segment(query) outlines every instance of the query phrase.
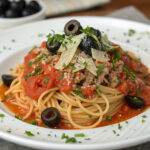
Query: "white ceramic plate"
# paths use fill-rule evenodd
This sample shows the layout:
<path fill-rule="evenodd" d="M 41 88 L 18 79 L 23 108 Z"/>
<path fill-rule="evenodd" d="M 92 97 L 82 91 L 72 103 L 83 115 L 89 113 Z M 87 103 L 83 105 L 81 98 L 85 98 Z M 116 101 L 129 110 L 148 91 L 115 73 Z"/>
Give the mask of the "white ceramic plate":
<path fill-rule="evenodd" d="M 93 129 L 85 130 L 63 130 L 49 129 L 35 126 L 28 124 L 16 119 L 12 116 L 8 114 L 0 107 L 0 137 L 9 141 L 19 144 L 39 149 L 92 149 L 108 149 L 121 148 L 139 144 L 150 140 L 150 110 L 148 110 L 142 114 L 129 120 L 126 122 L 121 122 L 120 124 L 122 128 L 118 128 L 118 124 Z M 62 32 L 65 23 L 72 18 L 59 18 L 26 25 L 22 26 L 12 29 L 0 33 L 0 74 L 8 72 L 9 68 L 14 67 L 17 63 L 22 62 L 23 57 L 28 50 L 35 45 L 37 45 L 46 38 L 46 34 L 48 34 L 52 29 L 58 32 Z M 74 19 L 78 19 L 82 24 L 84 26 L 90 25 L 103 31 L 107 33 L 110 39 L 111 40 L 122 45 L 126 49 L 131 50 L 141 57 L 143 62 L 150 67 L 150 26 L 134 22 L 116 19 L 95 17 L 74 17 Z M 78 133 L 84 133 L 86 137 L 77 137 L 77 144 L 66 144 L 64 139 L 60 139 L 63 133 L 65 133 L 71 137 Z M 25 132 L 28 131 L 35 135 L 33 136 L 28 136 Z"/>

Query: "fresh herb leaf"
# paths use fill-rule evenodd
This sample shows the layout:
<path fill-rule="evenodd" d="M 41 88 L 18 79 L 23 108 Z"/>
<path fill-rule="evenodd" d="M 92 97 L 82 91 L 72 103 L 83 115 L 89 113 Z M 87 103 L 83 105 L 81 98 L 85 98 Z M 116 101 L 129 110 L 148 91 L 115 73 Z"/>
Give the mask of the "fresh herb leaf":
<path fill-rule="evenodd" d="M 49 80 L 50 80 L 49 77 L 45 77 L 43 81 L 44 84 L 48 84 Z"/>
<path fill-rule="evenodd" d="M 76 68 L 74 64 L 72 63 L 70 63 L 69 65 L 73 71 L 74 70 L 76 69 Z"/>
<path fill-rule="evenodd" d="M 0 118 L 4 119 L 3 118 L 6 116 L 4 114 L 0 114 Z"/>
<path fill-rule="evenodd" d="M 77 133 L 79 134 L 75 134 L 75 137 L 85 137 L 85 134 L 81 133 Z"/>
<path fill-rule="evenodd" d="M 99 66 L 97 68 L 97 76 L 99 76 L 103 71 L 105 67 L 104 64 L 99 64 Z"/>
<path fill-rule="evenodd" d="M 34 134 L 30 131 L 25 131 L 25 134 L 30 137 L 34 136 Z"/>
<path fill-rule="evenodd" d="M 132 36 L 137 32 L 133 29 L 129 29 L 128 32 L 128 36 Z"/>
<path fill-rule="evenodd" d="M 23 119 L 19 116 L 15 116 L 16 119 L 21 120 Z"/>
<path fill-rule="evenodd" d="M 37 125 L 37 123 L 34 119 L 31 123 L 33 125 Z"/>
<path fill-rule="evenodd" d="M 84 95 L 83 95 L 80 87 L 77 87 L 74 91 L 75 94 L 83 98 L 84 98 Z"/>
<path fill-rule="evenodd" d="M 114 130 L 112 130 L 115 135 L 116 133 L 116 131 Z"/>
<path fill-rule="evenodd" d="M 68 139 L 70 137 L 64 133 L 63 133 L 61 137 L 61 139 Z"/>
<path fill-rule="evenodd" d="M 122 128 L 121 124 L 119 123 L 118 125 L 118 129 L 121 130 Z"/>
<path fill-rule="evenodd" d="M 55 35 L 50 34 L 48 35 L 47 36 L 47 42 L 51 44 L 52 45 L 58 42 L 62 43 L 64 39 L 64 35 L 58 34 L 53 34 Z"/>
<path fill-rule="evenodd" d="M 135 73 L 130 69 L 126 66 L 124 66 L 123 69 L 124 71 L 131 80 L 135 81 L 136 77 Z"/>
<path fill-rule="evenodd" d="M 143 115 L 142 118 L 147 118 L 147 116 L 145 115 Z"/>
<path fill-rule="evenodd" d="M 106 120 L 111 121 L 112 120 L 112 116 L 108 115 L 107 117 L 106 115 Z"/>
<path fill-rule="evenodd" d="M 76 138 L 72 137 L 68 138 L 67 138 L 65 142 L 66 143 L 77 143 L 77 142 Z"/>

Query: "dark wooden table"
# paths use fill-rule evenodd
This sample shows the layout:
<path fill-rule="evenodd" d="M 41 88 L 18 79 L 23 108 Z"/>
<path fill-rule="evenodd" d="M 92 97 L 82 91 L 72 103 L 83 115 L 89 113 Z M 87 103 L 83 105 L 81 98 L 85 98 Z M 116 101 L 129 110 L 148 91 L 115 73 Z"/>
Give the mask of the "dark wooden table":
<path fill-rule="evenodd" d="M 111 2 L 107 4 L 103 5 L 105 6 L 100 6 L 93 8 L 89 10 L 87 10 L 76 12 L 68 13 L 61 16 L 86 16 L 84 15 L 93 16 L 99 16 L 106 15 L 116 10 L 127 6 L 131 6 L 131 5 L 136 7 L 138 9 L 149 18 L 150 18 L 150 0 L 111 0 Z"/>

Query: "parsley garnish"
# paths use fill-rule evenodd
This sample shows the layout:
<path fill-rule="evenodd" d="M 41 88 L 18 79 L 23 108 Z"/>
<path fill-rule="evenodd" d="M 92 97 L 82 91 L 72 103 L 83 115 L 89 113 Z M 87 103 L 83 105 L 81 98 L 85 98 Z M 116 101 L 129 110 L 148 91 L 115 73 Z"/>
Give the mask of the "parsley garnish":
<path fill-rule="evenodd" d="M 30 77 L 34 76 L 39 75 L 43 72 L 42 68 L 39 66 L 37 66 L 34 71 L 27 74 L 26 74 L 24 78 L 26 79 L 24 80 L 26 80 Z"/>
<path fill-rule="evenodd" d="M 15 116 L 16 119 L 21 120 L 23 119 L 19 116 Z"/>
<path fill-rule="evenodd" d="M 111 121 L 112 120 L 112 116 L 108 115 L 107 117 L 106 115 L 106 120 Z"/>
<path fill-rule="evenodd" d="M 37 123 L 34 119 L 31 123 L 33 125 L 37 125 Z"/>
<path fill-rule="evenodd" d="M 48 84 L 49 80 L 50 80 L 49 77 L 45 77 L 43 81 L 44 84 Z"/>
<path fill-rule="evenodd" d="M 34 136 L 34 134 L 30 131 L 25 131 L 25 134 L 30 137 Z"/>
<path fill-rule="evenodd" d="M 81 32 L 85 33 L 86 35 L 91 36 L 95 35 L 95 33 L 92 27 L 87 26 L 87 27 L 81 30 Z"/>
<path fill-rule="evenodd" d="M 97 68 L 97 76 L 99 76 L 103 71 L 105 67 L 104 64 L 99 64 L 99 66 Z"/>
<path fill-rule="evenodd" d="M 6 116 L 4 114 L 0 114 L 0 118 L 4 119 L 3 118 Z"/>
<path fill-rule="evenodd" d="M 127 75 L 131 80 L 135 81 L 136 77 L 135 73 L 126 66 L 123 67 L 124 73 L 125 71 Z"/>
<path fill-rule="evenodd" d="M 84 95 L 83 95 L 80 87 L 77 87 L 74 91 L 75 94 L 83 98 L 84 98 Z"/>
<path fill-rule="evenodd" d="M 132 36 L 137 32 L 133 29 L 129 29 L 128 32 L 128 36 Z"/>
<path fill-rule="evenodd" d="M 118 125 L 118 129 L 121 130 L 122 128 L 121 124 L 119 123 Z"/>
<path fill-rule="evenodd" d="M 61 139 L 68 139 L 70 137 L 64 133 L 63 133 L 61 137 Z"/>
<path fill-rule="evenodd" d="M 72 137 L 68 138 L 67 138 L 65 142 L 66 143 L 77 143 L 77 142 L 76 138 Z"/>
<path fill-rule="evenodd" d="M 85 137 L 85 134 L 81 133 L 77 133 L 79 134 L 75 134 L 75 137 Z"/>
<path fill-rule="evenodd" d="M 62 43 L 64 39 L 64 35 L 58 34 L 53 34 L 55 35 L 50 34 L 48 35 L 47 36 L 47 42 L 51 44 L 52 45 L 58 42 Z"/>

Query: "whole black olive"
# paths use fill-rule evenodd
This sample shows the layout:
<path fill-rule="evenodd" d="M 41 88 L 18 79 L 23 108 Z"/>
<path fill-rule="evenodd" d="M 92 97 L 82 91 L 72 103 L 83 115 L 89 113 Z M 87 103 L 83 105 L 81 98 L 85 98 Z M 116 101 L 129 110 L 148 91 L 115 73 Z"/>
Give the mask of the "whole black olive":
<path fill-rule="evenodd" d="M 5 85 L 9 87 L 14 79 L 15 79 L 15 77 L 11 75 L 7 74 L 3 74 L 1 77 L 4 85 Z"/>
<path fill-rule="evenodd" d="M 2 13 L 3 11 L 3 13 L 8 9 L 10 4 L 9 0 L 0 0 L 0 9 Z"/>
<path fill-rule="evenodd" d="M 53 107 L 48 107 L 50 108 L 47 108 L 43 111 L 41 115 L 41 120 L 42 118 L 43 123 L 49 127 L 53 127 L 57 126 L 60 122 L 61 117 L 60 113 L 57 109 Z"/>
<path fill-rule="evenodd" d="M 88 36 L 86 36 L 81 42 L 79 46 L 82 51 L 83 51 L 90 56 L 92 56 L 91 50 L 92 48 L 97 49 L 98 47 L 97 43 L 96 42 L 92 37 Z"/>
<path fill-rule="evenodd" d="M 16 1 L 15 0 L 10 3 L 10 8 L 16 11 L 21 12 L 23 12 L 21 11 L 25 8 L 26 4 L 25 0 L 22 0 Z"/>
<path fill-rule="evenodd" d="M 138 109 L 139 108 L 141 108 L 145 106 L 144 100 L 141 98 L 136 96 L 126 95 L 125 98 L 125 100 L 130 107 Z"/>
<path fill-rule="evenodd" d="M 16 10 L 10 9 L 5 12 L 5 17 L 8 18 L 15 18 L 20 17 L 21 13 L 20 15 Z"/>
<path fill-rule="evenodd" d="M 48 42 L 46 42 L 46 46 L 50 53 L 51 51 L 52 54 L 56 54 L 58 49 L 60 48 L 61 44 L 62 43 L 58 42 L 52 44 Z"/>
<path fill-rule="evenodd" d="M 41 9 L 41 8 L 38 2 L 34 0 L 32 1 L 30 1 L 27 7 L 30 11 L 31 13 L 32 11 L 32 14 L 40 11 Z"/>
<path fill-rule="evenodd" d="M 77 35 L 81 33 L 82 26 L 81 26 L 80 22 L 79 22 L 76 20 L 69 20 L 71 21 L 67 22 L 64 28 L 64 31 L 66 35 Z"/>

